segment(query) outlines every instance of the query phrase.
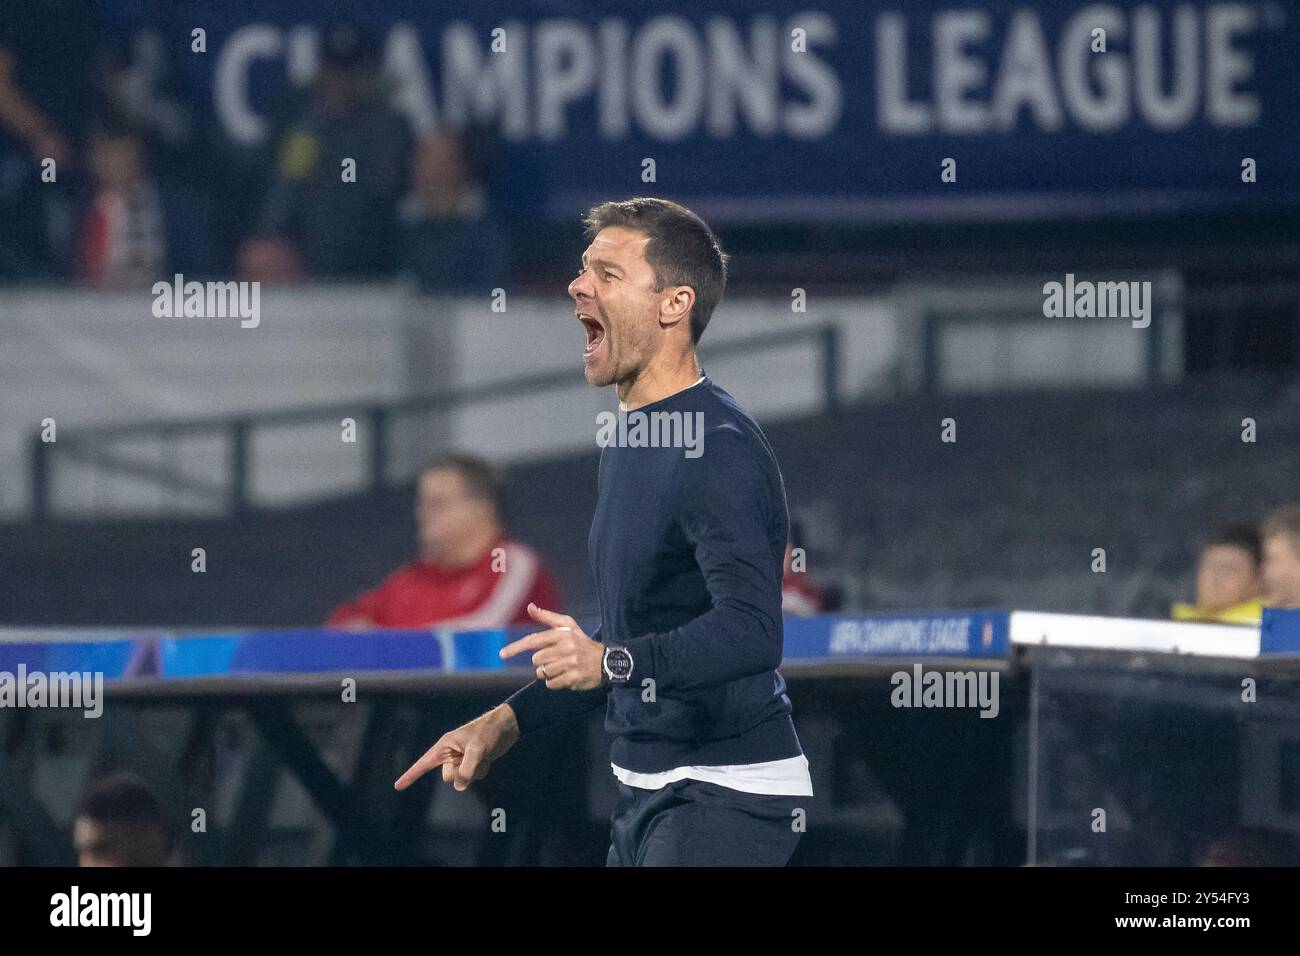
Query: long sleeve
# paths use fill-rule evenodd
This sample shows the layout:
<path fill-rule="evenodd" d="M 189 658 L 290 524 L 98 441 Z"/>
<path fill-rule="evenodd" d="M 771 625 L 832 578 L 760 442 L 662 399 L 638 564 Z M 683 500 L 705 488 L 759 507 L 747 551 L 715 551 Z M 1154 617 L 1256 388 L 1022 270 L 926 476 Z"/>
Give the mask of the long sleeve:
<path fill-rule="evenodd" d="M 736 430 L 726 427 L 708 432 L 703 454 L 683 470 L 681 528 L 693 549 L 712 601 L 710 610 L 673 630 L 637 637 L 626 642 L 635 662 L 628 686 L 638 687 L 645 678 L 653 678 L 658 692 L 687 691 L 755 675 L 779 667 L 783 654 L 781 603 L 781 567 L 770 536 L 785 507 L 778 484 Z"/>
<path fill-rule="evenodd" d="M 608 684 L 588 691 L 556 690 L 548 689 L 544 681 L 534 680 L 513 694 L 505 701 L 513 710 L 521 737 L 538 730 L 579 717 L 605 704 L 608 691 Z M 599 642 L 599 628 L 591 637 Z"/>
<path fill-rule="evenodd" d="M 554 690 L 548 689 L 543 681 L 535 680 L 513 694 L 505 701 L 514 712 L 521 736 L 579 717 L 596 709 L 606 702 L 608 685 L 588 691 Z"/>

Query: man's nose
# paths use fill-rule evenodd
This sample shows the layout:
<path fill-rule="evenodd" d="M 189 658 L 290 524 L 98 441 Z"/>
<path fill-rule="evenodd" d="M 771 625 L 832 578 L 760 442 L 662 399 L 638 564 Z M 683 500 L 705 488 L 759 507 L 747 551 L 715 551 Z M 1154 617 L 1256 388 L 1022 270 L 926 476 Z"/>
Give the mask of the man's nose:
<path fill-rule="evenodd" d="M 572 299 L 578 300 L 591 297 L 592 293 L 591 286 L 591 282 L 588 272 L 584 272 L 572 280 L 568 287 L 568 293 Z"/>

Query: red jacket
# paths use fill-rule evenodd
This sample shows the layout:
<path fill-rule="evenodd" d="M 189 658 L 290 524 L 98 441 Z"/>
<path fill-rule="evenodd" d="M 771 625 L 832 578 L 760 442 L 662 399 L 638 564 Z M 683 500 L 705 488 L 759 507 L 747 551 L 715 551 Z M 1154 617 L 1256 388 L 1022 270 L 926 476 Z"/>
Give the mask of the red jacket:
<path fill-rule="evenodd" d="M 559 610 L 558 591 L 534 552 L 524 545 L 503 539 L 467 567 L 450 569 L 420 560 L 400 568 L 378 587 L 335 609 L 329 616 L 328 627 L 342 626 L 361 618 L 379 627 L 412 628 L 437 627 L 460 630 L 490 629 L 533 622 L 526 610 L 529 601 L 550 610 Z"/>
<path fill-rule="evenodd" d="M 822 590 L 802 573 L 788 573 L 783 576 L 782 587 L 782 609 L 784 613 L 800 616 L 816 615 L 822 611 L 824 598 Z"/>

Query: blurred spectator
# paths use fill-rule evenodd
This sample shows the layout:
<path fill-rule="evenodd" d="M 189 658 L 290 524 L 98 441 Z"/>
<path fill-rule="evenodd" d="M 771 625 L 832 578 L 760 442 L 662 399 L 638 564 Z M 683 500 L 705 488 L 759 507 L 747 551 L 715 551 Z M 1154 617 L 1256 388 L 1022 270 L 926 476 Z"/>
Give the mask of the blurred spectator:
<path fill-rule="evenodd" d="M 74 843 L 81 867 L 167 866 L 172 849 L 172 840 L 161 804 L 144 783 L 132 773 L 118 772 L 95 782 L 83 799 L 74 821 Z"/>
<path fill-rule="evenodd" d="M 824 609 L 823 592 L 806 574 L 806 557 L 802 524 L 791 520 L 784 562 L 782 586 L 782 611 L 788 614 L 806 616 L 821 613 Z M 795 554 L 796 548 L 800 554 Z"/>
<path fill-rule="evenodd" d="M 0 121 L 7 135 L 18 145 L 25 147 L 33 159 L 53 158 L 59 164 L 67 157 L 65 138 L 36 104 L 23 92 L 18 83 L 16 58 L 10 50 L 0 47 Z"/>
<path fill-rule="evenodd" d="M 1197 570 L 1195 604 L 1175 603 L 1171 615 L 1174 620 L 1252 624 L 1259 623 L 1262 611 L 1261 542 L 1259 532 L 1251 525 L 1234 525 L 1220 529 L 1202 547 Z"/>
<path fill-rule="evenodd" d="M 240 251 L 240 269 L 247 278 L 264 282 L 291 281 L 303 275 L 326 278 L 368 278 L 393 270 L 396 207 L 404 185 L 410 138 L 406 122 L 388 106 L 378 66 L 377 50 L 370 36 L 356 24 L 343 22 L 326 29 L 322 42 L 320 72 L 304 100 L 291 109 L 288 121 L 272 137 L 276 167 L 257 233 Z M 344 168 L 346 159 L 355 162 L 354 172 Z"/>
<path fill-rule="evenodd" d="M 90 92 L 89 60 L 98 28 L 94 11 L 76 0 L 50 0 L 38 9 L 12 5 L 0 18 L 0 280 L 45 277 L 64 271 L 72 214 L 68 191 L 59 187 L 73 181 L 74 138 Z M 54 182 L 42 181 L 44 160 L 54 160 Z"/>
<path fill-rule="evenodd" d="M 146 286 L 163 274 L 166 266 L 166 241 L 163 208 L 157 189 L 146 171 L 143 144 L 139 135 L 122 125 L 105 125 L 97 128 L 90 143 L 90 158 L 95 190 L 79 229 L 78 248 L 78 275 L 86 284 L 99 288 L 119 288 Z"/>
<path fill-rule="evenodd" d="M 1261 528 L 1263 543 L 1263 569 L 1265 600 L 1269 606 L 1287 609 L 1300 609 L 1300 502 L 1278 509 L 1265 520 Z"/>
<path fill-rule="evenodd" d="M 471 160 L 476 150 L 480 157 L 486 141 L 486 134 L 470 135 L 452 128 L 422 137 L 417 141 L 411 171 L 410 190 L 399 207 L 402 268 L 415 276 L 424 291 L 483 291 L 502 285 L 506 278 L 506 230 L 489 206 L 481 162 Z"/>
<path fill-rule="evenodd" d="M 382 585 L 332 612 L 327 623 L 333 627 L 375 627 L 418 628 L 432 626 L 469 630 L 532 623 L 526 609 L 530 601 L 548 609 L 559 606 L 557 590 L 533 550 L 506 537 L 499 520 L 500 479 L 492 465 L 470 456 L 448 455 L 434 460 L 419 478 L 417 514 L 420 559 L 396 571 Z"/>
<path fill-rule="evenodd" d="M 1207 849 L 1199 865 L 1203 867 L 1285 866 L 1300 866 L 1300 848 L 1294 834 L 1280 829 L 1258 826 L 1238 826 L 1214 841 Z"/>

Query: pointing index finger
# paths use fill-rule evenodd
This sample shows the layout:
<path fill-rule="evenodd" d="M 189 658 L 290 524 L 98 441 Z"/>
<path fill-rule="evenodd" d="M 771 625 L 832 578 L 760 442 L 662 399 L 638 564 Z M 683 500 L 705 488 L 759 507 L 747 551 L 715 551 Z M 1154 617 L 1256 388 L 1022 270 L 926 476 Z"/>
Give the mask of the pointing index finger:
<path fill-rule="evenodd" d="M 503 659 L 508 658 L 527 651 L 535 651 L 552 645 L 560 638 L 554 628 L 525 636 L 501 649 L 499 656 Z"/>
<path fill-rule="evenodd" d="M 417 780 L 436 767 L 444 763 L 451 752 L 448 747 L 435 747 L 428 751 L 406 771 L 399 778 L 394 785 L 396 790 L 404 790 Z"/>

